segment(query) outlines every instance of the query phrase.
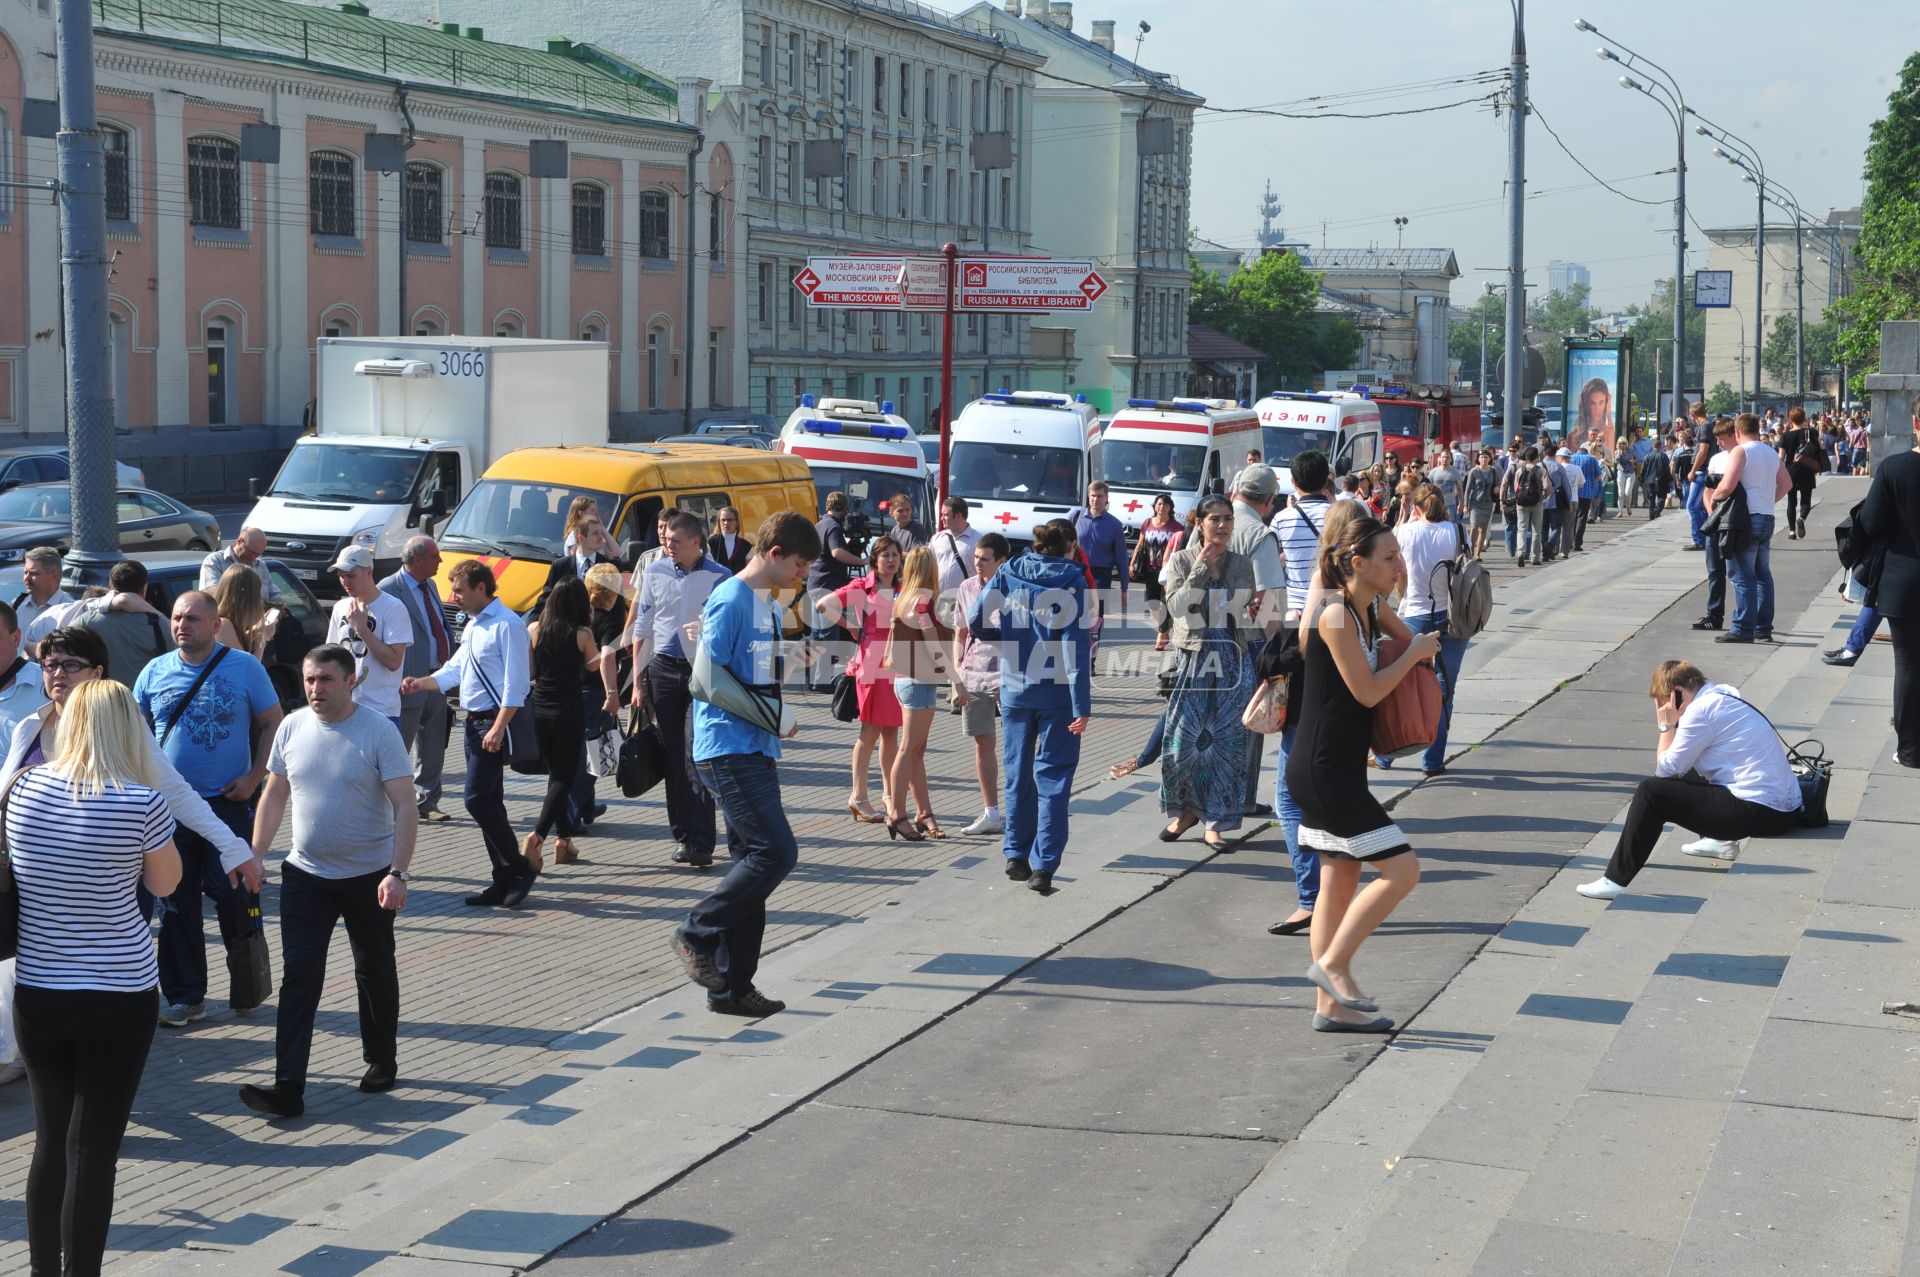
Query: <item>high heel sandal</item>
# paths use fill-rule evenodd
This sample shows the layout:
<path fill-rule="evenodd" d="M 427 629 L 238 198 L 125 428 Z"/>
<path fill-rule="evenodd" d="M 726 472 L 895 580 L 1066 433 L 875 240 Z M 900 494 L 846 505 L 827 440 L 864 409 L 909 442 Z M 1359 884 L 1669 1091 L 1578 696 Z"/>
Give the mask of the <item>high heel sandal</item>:
<path fill-rule="evenodd" d="M 884 823 L 883 819 L 880 814 L 872 810 L 870 804 L 863 804 L 851 799 L 846 804 L 850 817 L 854 823 Z"/>
<path fill-rule="evenodd" d="M 890 839 L 901 839 L 911 842 L 926 841 L 925 837 L 907 817 L 904 816 L 887 824 Z"/>
<path fill-rule="evenodd" d="M 934 816 L 929 814 L 923 816 L 917 815 L 914 819 L 915 828 L 921 832 L 928 839 L 945 840 L 948 836 L 938 825 Z"/>
<path fill-rule="evenodd" d="M 577 863 L 578 856 L 572 838 L 563 836 L 556 840 L 554 852 L 554 861 L 556 865 Z"/>
<path fill-rule="evenodd" d="M 541 870 L 543 864 L 542 849 L 543 838 L 536 833 L 529 833 L 523 841 L 523 857 L 536 874 Z"/>

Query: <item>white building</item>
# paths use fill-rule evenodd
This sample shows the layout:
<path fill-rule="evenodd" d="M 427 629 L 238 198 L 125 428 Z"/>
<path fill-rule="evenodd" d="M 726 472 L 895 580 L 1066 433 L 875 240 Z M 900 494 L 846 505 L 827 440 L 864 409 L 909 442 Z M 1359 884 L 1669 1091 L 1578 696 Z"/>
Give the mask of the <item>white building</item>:
<path fill-rule="evenodd" d="M 1205 99 L 1115 52 L 1113 21 L 1095 21 L 1089 38 L 1073 31 L 1073 5 L 1065 0 L 1025 0 L 1007 0 L 977 4 L 960 14 L 962 22 L 1044 55 L 1045 73 L 1035 79 L 1029 155 L 1034 185 L 1032 251 L 1053 257 L 1092 260 L 1111 286 L 1090 312 L 1053 316 L 1044 322 L 1072 327 L 1079 364 L 1073 383 L 1047 387 L 1082 392 L 1104 412 L 1131 396 L 1166 398 L 1183 392 L 1188 380 L 1187 325 L 1190 279 L 1187 242 L 1193 114 Z"/>
<path fill-rule="evenodd" d="M 1590 271 L 1585 263 L 1555 259 L 1547 263 L 1548 292 L 1570 295 L 1576 286 L 1590 289 Z"/>
<path fill-rule="evenodd" d="M 1708 309 L 1704 375 L 1698 384 L 1708 390 L 1723 381 L 1737 391 L 1754 386 L 1755 229 L 1751 225 L 1708 229 L 1708 269 L 1732 271 L 1731 307 Z M 1858 209 L 1831 212 L 1825 221 L 1806 224 L 1802 229 L 1800 270 L 1804 273 L 1804 311 L 1809 329 L 1820 322 L 1828 306 L 1850 291 L 1848 276 L 1853 249 L 1860 235 Z M 1796 278 L 1795 228 L 1791 221 L 1766 223 L 1761 324 L 1762 344 L 1782 315 L 1797 315 L 1800 301 Z M 1767 391 L 1792 391 L 1792 376 L 1783 379 L 1763 370 L 1762 385 Z M 1806 375 L 1810 390 L 1818 383 L 1811 367 Z"/>
<path fill-rule="evenodd" d="M 730 354 L 729 404 L 781 417 L 803 392 L 890 400 L 915 424 L 929 425 L 939 393 L 939 316 L 893 312 L 809 310 L 792 282 L 810 255 L 934 254 L 950 241 L 969 252 L 1030 253 L 1027 133 L 1037 54 L 912 0 L 689 0 L 635 7 L 566 0 L 531 6 L 520 0 L 458 0 L 461 17 L 482 21 L 497 36 L 536 38 L 557 26 L 674 79 L 711 81 L 705 143 L 735 156 L 736 190 L 729 193 L 731 247 L 720 255 L 732 279 L 741 340 Z M 1026 317 L 971 315 L 955 320 L 955 397 L 962 402 L 997 383 L 1025 385 L 1030 375 Z M 441 16 L 449 0 L 375 0 L 422 21 Z M 834 176 L 808 176 L 830 163 Z"/>
<path fill-rule="evenodd" d="M 1434 248 L 1385 248 L 1318 249 L 1302 246 L 1294 249 L 1304 266 L 1324 275 L 1319 310 L 1351 316 L 1363 336 L 1359 367 L 1378 370 L 1390 378 L 1429 384 L 1449 382 L 1450 285 L 1461 274 L 1453 250 Z"/>

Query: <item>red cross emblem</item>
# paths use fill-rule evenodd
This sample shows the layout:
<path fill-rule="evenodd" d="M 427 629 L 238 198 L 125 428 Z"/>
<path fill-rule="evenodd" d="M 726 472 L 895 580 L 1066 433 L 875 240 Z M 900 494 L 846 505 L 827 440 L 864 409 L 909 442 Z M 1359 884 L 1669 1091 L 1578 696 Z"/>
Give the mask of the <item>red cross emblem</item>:
<path fill-rule="evenodd" d="M 1142 507 L 1142 503 L 1136 498 L 1129 501 L 1123 508 L 1131 513 L 1136 511 Z"/>
<path fill-rule="evenodd" d="M 1016 516 L 1009 511 L 1003 511 L 1000 515 L 994 516 L 995 520 L 999 522 L 1004 526 L 1014 522 Z"/>

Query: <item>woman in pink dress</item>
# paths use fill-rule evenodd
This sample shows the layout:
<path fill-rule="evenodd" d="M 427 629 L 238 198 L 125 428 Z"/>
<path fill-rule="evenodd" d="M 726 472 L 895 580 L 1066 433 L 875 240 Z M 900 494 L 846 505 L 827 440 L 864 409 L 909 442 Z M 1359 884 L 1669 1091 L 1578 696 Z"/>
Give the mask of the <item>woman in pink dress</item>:
<path fill-rule="evenodd" d="M 855 822 L 883 823 L 868 799 L 868 775 L 876 741 L 880 747 L 884 799 L 888 793 L 903 716 L 892 685 L 892 674 L 882 666 L 892 623 L 894 595 L 899 586 L 903 555 L 898 543 L 888 538 L 877 538 L 872 545 L 870 572 L 833 592 L 842 612 L 840 625 L 858 639 L 858 653 L 845 670 L 856 682 L 861 730 L 852 752 L 852 789 L 847 808 Z"/>

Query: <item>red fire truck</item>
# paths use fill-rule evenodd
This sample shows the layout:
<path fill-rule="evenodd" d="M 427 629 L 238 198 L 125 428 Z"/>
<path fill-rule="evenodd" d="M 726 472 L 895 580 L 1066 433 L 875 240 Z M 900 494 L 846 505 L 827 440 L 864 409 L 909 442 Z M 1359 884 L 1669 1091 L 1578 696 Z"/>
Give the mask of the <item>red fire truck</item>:
<path fill-rule="evenodd" d="M 1480 441 L 1480 405 L 1474 391 L 1453 389 L 1445 385 L 1410 385 L 1353 386 L 1353 392 L 1364 395 L 1379 407 L 1384 449 L 1400 458 L 1401 462 L 1429 458 L 1437 446 L 1469 450 Z"/>

